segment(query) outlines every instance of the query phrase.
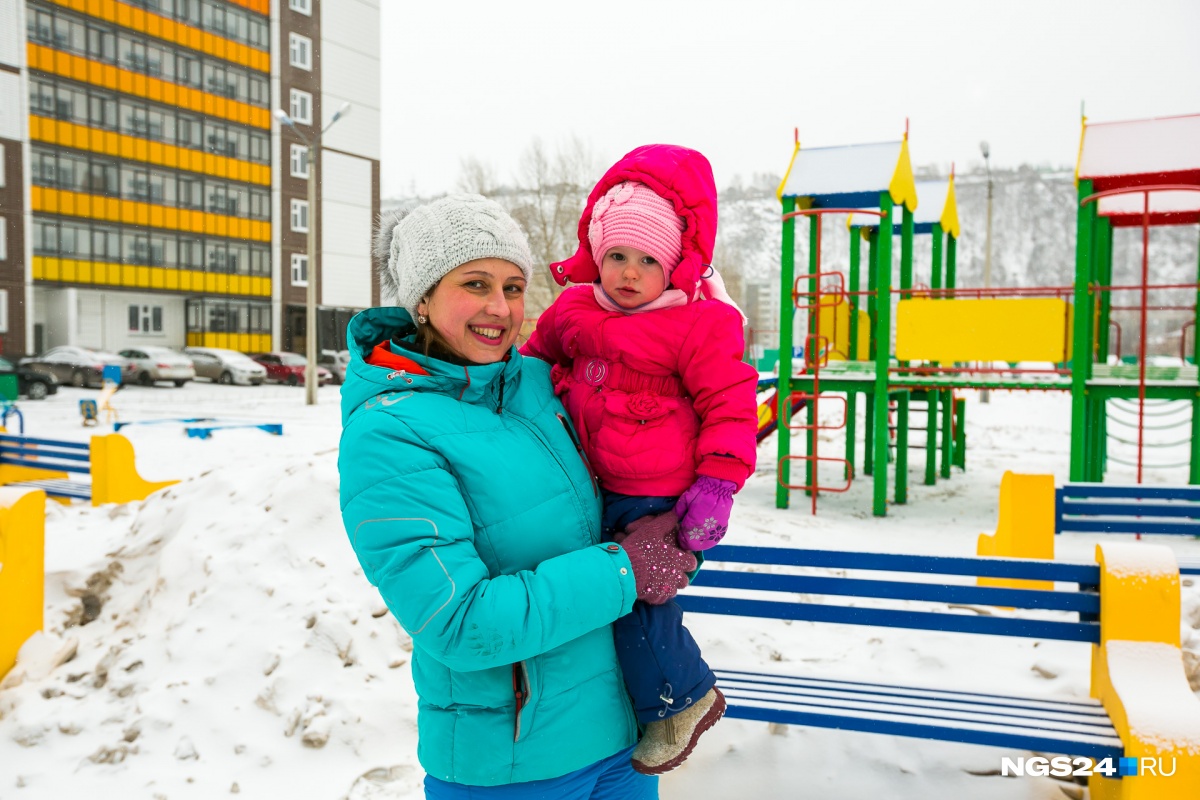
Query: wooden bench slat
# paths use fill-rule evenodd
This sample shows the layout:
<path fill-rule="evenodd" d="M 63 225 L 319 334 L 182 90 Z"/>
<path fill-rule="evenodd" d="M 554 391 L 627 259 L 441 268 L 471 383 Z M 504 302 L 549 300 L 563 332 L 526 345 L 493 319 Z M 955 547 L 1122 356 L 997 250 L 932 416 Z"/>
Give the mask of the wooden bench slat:
<path fill-rule="evenodd" d="M 809 686 L 863 693 L 891 694 L 916 698 L 945 699 L 1006 708 L 1044 709 L 1051 710 L 1062 708 L 1078 714 L 1094 715 L 1107 719 L 1107 713 L 1100 701 L 1089 697 L 1034 697 L 904 685 L 856 681 L 810 676 L 800 676 L 777 673 L 762 673 L 716 668 L 715 673 L 722 679 L 731 681 L 768 683 L 785 687 L 798 686 Z"/>
<path fill-rule="evenodd" d="M 723 680 L 720 685 L 726 699 L 753 699 L 776 700 L 826 706 L 970 721 L 1008 721 L 1015 725 L 1068 732 L 1099 732 L 1110 731 L 1114 728 L 1102 708 L 1099 714 L 1052 708 L 1023 708 L 1016 706 L 997 706 L 968 701 L 857 689 L 845 690 L 731 680 Z"/>
<path fill-rule="evenodd" d="M 1101 500 L 1064 500 L 1059 507 L 1058 514 L 1065 517 L 1084 516 L 1097 516 L 1136 517 L 1141 518 L 1182 517 L 1192 519 L 1200 519 L 1200 504 L 1172 502 L 1149 502 Z"/>
<path fill-rule="evenodd" d="M 1059 734 L 1021 726 L 979 723 L 970 725 L 955 721 L 944 721 L 900 715 L 861 712 L 845 713 L 832 708 L 797 706 L 785 703 L 770 703 L 749 700 L 727 705 L 726 717 L 911 737 L 1088 757 L 1100 760 L 1107 758 L 1117 759 L 1124 755 L 1123 747 L 1114 730 L 1111 736 L 1085 733 Z"/>
<path fill-rule="evenodd" d="M 1079 483 L 1075 484 L 1066 484 L 1055 491 L 1059 497 L 1081 498 L 1098 497 L 1161 499 L 1171 499 L 1200 502 L 1200 487 L 1190 486 L 1166 486 Z"/>
<path fill-rule="evenodd" d="M 0 443 L 30 444 L 54 447 L 58 447 L 66 449 L 78 449 L 86 451 L 90 451 L 90 443 L 86 442 L 76 442 L 65 440 L 57 440 L 20 436 L 16 436 L 8 434 L 0 434 Z"/>
<path fill-rule="evenodd" d="M 68 481 L 60 479 L 47 479 L 7 484 L 13 487 L 25 487 L 45 490 L 48 495 L 61 496 L 82 499 L 91 499 L 91 485 L 86 483 Z"/>
<path fill-rule="evenodd" d="M 1187 535 L 1195 536 L 1200 535 L 1200 522 L 1183 521 L 1175 522 L 1141 520 L 1107 517 L 1059 517 L 1057 527 L 1058 532 L 1076 532 Z"/>
<path fill-rule="evenodd" d="M 1013 636 L 1033 638 L 1099 643 L 1099 624 L 1095 622 L 1075 622 L 1006 618 L 948 613 L 755 600 L 694 594 L 688 589 L 677 595 L 676 600 L 685 611 L 743 616 L 943 631 Z"/>
<path fill-rule="evenodd" d="M 710 561 L 771 565 L 820 567 L 929 574 L 978 576 L 1075 583 L 1091 586 L 1099 584 L 1099 570 L 1098 565 L 1030 559 L 1015 559 L 900 555 L 843 551 L 720 545 L 705 552 L 706 563 Z"/>
<path fill-rule="evenodd" d="M 58 451 L 50 447 L 18 446 L 7 444 L 0 444 L 0 454 L 11 454 L 17 457 L 30 457 L 59 459 L 69 461 L 86 462 L 90 460 L 90 453 L 80 452 L 72 450 L 64 451 Z"/>
<path fill-rule="evenodd" d="M 1052 591 L 987 587 L 959 584 L 937 584 L 909 581 L 883 581 L 807 575 L 787 575 L 710 569 L 700 571 L 692 585 L 704 587 L 880 598 L 1038 609 L 1072 611 L 1094 614 L 1100 613 L 1099 595 L 1093 592 Z"/>
<path fill-rule="evenodd" d="M 90 465 L 82 466 L 73 462 L 58 462 L 49 458 L 40 458 L 36 460 L 24 458 L 15 458 L 8 456 L 0 456 L 0 464 L 7 464 L 47 470 L 71 472 L 81 474 L 90 474 Z"/>

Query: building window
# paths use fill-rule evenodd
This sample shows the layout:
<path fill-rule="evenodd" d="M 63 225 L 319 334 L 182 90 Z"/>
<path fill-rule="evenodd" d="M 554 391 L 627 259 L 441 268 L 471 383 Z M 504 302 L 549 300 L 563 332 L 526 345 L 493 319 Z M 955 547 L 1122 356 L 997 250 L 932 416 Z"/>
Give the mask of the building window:
<path fill-rule="evenodd" d="M 0 145 L 0 188 L 4 188 L 6 185 L 6 170 L 5 147 L 1 142 Z"/>
<path fill-rule="evenodd" d="M 307 232 L 309 229 L 309 210 L 307 201 L 291 199 L 291 230 L 298 232 Z"/>
<path fill-rule="evenodd" d="M 311 16 L 311 0 L 289 0 L 289 8 L 292 10 L 305 15 Z"/>
<path fill-rule="evenodd" d="M 294 286 L 307 286 L 308 259 L 307 255 L 299 254 L 291 254 L 291 284 Z"/>
<path fill-rule="evenodd" d="M 129 332 L 142 334 L 161 333 L 163 329 L 163 310 L 161 306 L 154 306 L 134 304 L 128 306 L 128 318 Z"/>
<path fill-rule="evenodd" d="M 312 64 L 312 43 L 310 38 L 294 33 L 289 33 L 289 59 L 291 65 L 302 69 L 311 70 Z"/>
<path fill-rule="evenodd" d="M 308 179 L 309 175 L 308 160 L 307 156 L 308 150 L 307 146 L 296 144 L 290 144 L 290 154 L 291 176 Z"/>
<path fill-rule="evenodd" d="M 0 216 L 0 262 L 7 261 L 7 217 L 3 216 Z"/>
<path fill-rule="evenodd" d="M 312 124 L 312 95 L 307 92 L 295 89 L 290 89 L 290 117 L 294 122 L 302 124 Z"/>

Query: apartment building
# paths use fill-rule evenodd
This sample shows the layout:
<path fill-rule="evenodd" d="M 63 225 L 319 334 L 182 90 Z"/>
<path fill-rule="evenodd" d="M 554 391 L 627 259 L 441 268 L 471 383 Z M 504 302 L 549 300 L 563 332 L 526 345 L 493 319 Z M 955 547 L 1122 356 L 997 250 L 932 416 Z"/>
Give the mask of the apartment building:
<path fill-rule="evenodd" d="M 0 0 L 0 144 L 5 175 L 0 182 L 0 336 L 6 353 L 36 352 L 65 343 L 113 350 L 144 344 L 220 346 L 247 351 L 286 349 L 304 352 L 306 283 L 316 272 L 319 347 L 341 348 L 345 321 L 355 310 L 377 303 L 378 287 L 369 262 L 370 228 L 379 203 L 379 0 Z M 308 153 L 298 133 L 278 123 L 271 111 L 282 108 L 309 139 L 346 102 L 350 112 L 326 134 L 319 155 L 318 215 L 307 207 Z M 306 232 L 314 222 L 318 226 L 315 270 L 310 269 Z"/>

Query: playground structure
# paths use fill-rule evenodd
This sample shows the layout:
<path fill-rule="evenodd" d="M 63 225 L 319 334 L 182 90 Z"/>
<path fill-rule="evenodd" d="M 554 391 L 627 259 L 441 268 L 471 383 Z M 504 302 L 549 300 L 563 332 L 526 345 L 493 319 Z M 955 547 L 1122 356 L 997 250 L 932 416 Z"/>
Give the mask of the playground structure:
<path fill-rule="evenodd" d="M 1146 335 L 1151 292 L 1189 291 L 1194 302 L 1178 308 L 1195 314 L 1200 301 L 1200 283 L 1150 284 L 1148 240 L 1150 226 L 1200 222 L 1200 115 L 1085 127 L 1080 147 L 1077 264 L 1074 286 L 975 289 L 956 286 L 957 245 L 960 234 L 953 171 L 948 182 L 917 182 L 913 177 L 907 130 L 901 141 L 803 150 L 797 137 L 790 165 L 777 193 L 782 205 L 781 299 L 778 384 L 775 415 L 781 428 L 805 431 L 805 452 L 793 455 L 790 436 L 778 436 L 777 508 L 788 507 L 791 490 L 805 490 L 815 513 L 819 494 L 847 491 L 856 473 L 856 410 L 860 393 L 866 397 L 862 472 L 873 477 L 873 514 L 887 515 L 889 458 L 894 448 L 895 480 L 892 502 L 907 503 L 911 421 L 914 403 L 925 403 L 925 484 L 950 477 L 952 465 L 965 469 L 965 399 L 954 395 L 961 390 L 1069 391 L 1072 395 L 1071 480 L 1102 481 L 1108 456 L 1106 403 L 1137 401 L 1137 482 L 1143 479 L 1146 415 L 1163 412 L 1147 404 L 1187 400 L 1191 404 L 1190 483 L 1200 483 L 1200 402 L 1192 342 L 1190 364 L 1166 368 L 1147 364 Z M 1138 356 L 1134 364 L 1109 365 L 1112 296 L 1121 291 L 1139 296 Z M 1126 285 L 1112 284 L 1112 228 L 1140 224 L 1144 228 L 1141 281 Z M 851 230 L 848 274 L 822 270 L 821 218 L 844 215 Z M 913 238 L 919 234 L 933 237 L 929 285 L 914 282 Z M 795 274 L 796 219 L 809 217 L 808 273 Z M 821 455 L 819 431 L 845 430 L 844 457 Z M 820 464 L 842 465 L 844 484 L 821 485 Z M 845 406 L 841 423 L 822 422 L 820 408 L 834 400 Z M 804 482 L 792 484 L 790 470 L 793 461 L 804 461 Z M 797 311 L 808 312 L 803 338 L 793 334 Z M 867 241 L 867 289 L 861 290 L 862 241 Z M 895 238 L 900 249 L 898 285 L 893 287 Z M 791 421 L 803 408 L 805 421 Z M 802 361 L 793 367 L 795 346 Z"/>
<path fill-rule="evenodd" d="M 1109 459 L 1108 440 L 1124 441 L 1136 447 L 1137 483 L 1141 483 L 1145 469 L 1157 465 L 1145 460 L 1147 416 L 1162 417 L 1171 405 L 1190 404 L 1190 436 L 1178 444 L 1188 443 L 1189 484 L 1200 484 L 1200 394 L 1196 370 L 1197 341 L 1187 348 L 1187 328 L 1193 328 L 1200 305 L 1200 281 L 1189 284 L 1151 284 L 1148 240 L 1153 227 L 1200 223 L 1200 115 L 1095 124 L 1083 120 L 1077 170 L 1078 210 L 1074 307 L 1093 309 L 1095 313 L 1078 315 L 1074 336 L 1075 351 L 1094 353 L 1072 371 L 1072 436 L 1070 480 L 1101 482 Z M 1193 319 L 1180 330 L 1180 367 L 1166 368 L 1148 365 L 1146 347 L 1152 293 L 1188 291 L 1191 301 L 1180 307 L 1156 302 L 1156 309 L 1190 312 Z M 1109 365 L 1114 295 L 1135 296 L 1139 330 L 1136 363 Z M 1113 229 L 1141 227 L 1142 245 L 1140 280 L 1133 284 L 1113 285 Z M 1110 411 L 1136 400 L 1136 424 Z M 1110 422 L 1136 431 L 1136 441 L 1124 440 L 1108 431 Z"/>

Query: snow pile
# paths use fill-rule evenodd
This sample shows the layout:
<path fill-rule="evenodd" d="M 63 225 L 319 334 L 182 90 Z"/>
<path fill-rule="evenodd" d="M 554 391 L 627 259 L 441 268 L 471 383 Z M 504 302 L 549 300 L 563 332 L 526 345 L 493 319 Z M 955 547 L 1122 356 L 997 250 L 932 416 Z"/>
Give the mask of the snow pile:
<path fill-rule="evenodd" d="M 1107 571 L 1115 577 L 1123 579 L 1135 579 L 1143 583 L 1167 576 L 1179 575 L 1179 568 L 1176 558 L 1169 547 L 1159 546 L 1144 547 L 1140 542 L 1104 542 L 1099 549 L 1103 550 Z"/>

